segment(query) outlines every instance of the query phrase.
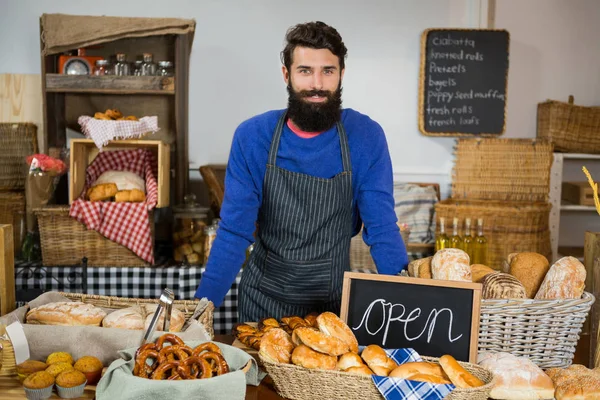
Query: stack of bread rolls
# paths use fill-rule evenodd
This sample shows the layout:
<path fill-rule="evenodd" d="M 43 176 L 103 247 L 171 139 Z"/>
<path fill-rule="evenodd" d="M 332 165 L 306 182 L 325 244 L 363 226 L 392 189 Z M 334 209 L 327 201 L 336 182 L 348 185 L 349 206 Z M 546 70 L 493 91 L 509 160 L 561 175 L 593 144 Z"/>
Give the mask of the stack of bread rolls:
<path fill-rule="evenodd" d="M 101 174 L 87 191 L 86 194 L 87 199 L 91 201 L 105 201 L 126 202 L 142 202 L 146 200 L 145 182 L 143 178 L 133 172 L 127 171 L 108 170 Z"/>
<path fill-rule="evenodd" d="M 549 299 L 575 299 L 581 297 L 585 288 L 586 270 L 582 263 L 574 257 L 563 257 L 550 266 L 548 260 L 543 255 L 533 252 L 513 253 L 508 256 L 502 271 L 498 271 L 484 265 L 478 264 L 469 265 L 469 257 L 465 252 L 459 249 L 450 248 L 437 251 L 434 256 L 413 261 L 408 266 L 408 274 L 412 277 L 483 283 L 482 295 L 483 299 L 512 299 L 516 298 L 544 300 Z"/>
<path fill-rule="evenodd" d="M 575 364 L 565 368 L 551 368 L 546 371 L 547 375 L 551 378 L 555 386 L 555 400 L 585 400 L 600 399 L 600 368 L 590 369 L 582 365 Z"/>

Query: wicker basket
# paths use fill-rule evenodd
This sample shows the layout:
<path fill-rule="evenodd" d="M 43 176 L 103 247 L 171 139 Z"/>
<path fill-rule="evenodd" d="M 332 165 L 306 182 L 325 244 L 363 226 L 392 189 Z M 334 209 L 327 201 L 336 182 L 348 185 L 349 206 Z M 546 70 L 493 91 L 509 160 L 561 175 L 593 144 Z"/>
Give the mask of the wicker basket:
<path fill-rule="evenodd" d="M 542 140 L 516 139 L 459 139 L 456 147 L 452 181 L 452 198 L 459 199 L 483 199 L 507 201 L 520 201 L 547 202 L 549 197 L 550 173 L 553 157 L 553 147 L 550 142 Z"/>
<path fill-rule="evenodd" d="M 330 399 L 351 400 L 382 400 L 383 398 L 373 382 L 371 376 L 353 374 L 332 370 L 309 369 L 292 364 L 277 364 L 268 362 L 262 359 L 265 368 L 268 374 L 273 380 L 277 393 L 286 399 L 299 400 Z M 492 387 L 493 374 L 487 370 L 474 364 L 459 362 L 465 369 L 482 380 L 486 385 L 471 389 L 455 389 L 444 399 L 453 400 L 487 400 Z M 438 358 L 422 357 L 426 361 L 438 363 Z"/>
<path fill-rule="evenodd" d="M 27 156 L 38 152 L 37 137 L 37 125 L 30 123 L 0 123 L 0 164 L 0 191 L 9 190 L 24 190 L 27 173 L 26 155 Z"/>
<path fill-rule="evenodd" d="M 0 192 L 0 224 L 8 224 L 13 226 L 13 235 L 14 251 L 16 256 L 20 252 L 22 241 L 25 235 L 25 195 L 23 191 L 17 192 Z"/>
<path fill-rule="evenodd" d="M 57 293 L 73 301 L 78 301 L 99 307 L 113 309 L 120 309 L 143 304 L 159 304 L 159 299 L 126 298 L 65 292 L 59 292 Z M 202 324 L 212 339 L 214 338 L 214 328 L 213 324 L 214 304 L 211 301 L 205 311 L 197 318 L 198 322 Z M 192 317 L 199 300 L 174 300 L 173 306 L 184 313 L 186 320 Z"/>
<path fill-rule="evenodd" d="M 595 299 L 592 294 L 585 292 L 580 299 L 557 300 L 512 299 L 506 300 L 482 300 L 481 305 L 479 339 L 478 343 L 479 351 L 508 352 L 518 356 L 525 356 L 542 368 L 565 367 L 571 365 L 583 324 Z"/>
<path fill-rule="evenodd" d="M 538 104 L 537 125 L 537 137 L 550 140 L 554 145 L 556 151 L 566 152 L 587 153 L 600 153 L 600 134 L 600 107 L 588 107 L 573 105 L 573 96 L 569 96 L 569 103 L 551 100 Z"/>
<path fill-rule="evenodd" d="M 484 225 L 484 235 L 487 239 L 488 245 L 488 260 L 486 265 L 496 269 L 500 270 L 503 262 L 510 253 L 519 252 L 537 252 L 551 259 L 551 253 L 549 223 L 549 215 L 551 207 L 550 203 L 507 202 L 484 200 L 463 200 L 447 199 L 436 204 L 435 208 L 438 220 L 442 217 L 447 221 L 452 221 L 455 216 L 461 222 L 466 218 L 471 218 L 472 222 L 482 217 Z M 439 223 L 437 225 L 435 234 L 439 233 Z"/>
<path fill-rule="evenodd" d="M 123 246 L 106 238 L 94 230 L 89 230 L 81 223 L 69 216 L 69 206 L 50 206 L 33 210 L 38 217 L 43 266 L 53 266 L 78 265 L 83 257 L 87 257 L 89 266 L 96 266 L 141 267 L 150 265 L 130 250 Z M 154 231 L 153 214 L 151 212 L 150 217 L 153 237 Z"/>

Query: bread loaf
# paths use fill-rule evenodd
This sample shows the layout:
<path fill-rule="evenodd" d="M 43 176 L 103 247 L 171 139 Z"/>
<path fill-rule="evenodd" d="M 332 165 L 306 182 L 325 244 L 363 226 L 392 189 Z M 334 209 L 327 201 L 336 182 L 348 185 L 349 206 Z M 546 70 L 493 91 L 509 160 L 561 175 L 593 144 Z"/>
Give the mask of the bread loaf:
<path fill-rule="evenodd" d="M 518 279 L 509 274 L 498 272 L 486 275 L 481 282 L 483 284 L 482 291 L 482 299 L 501 299 L 522 298 L 526 298 L 526 293 L 525 288 Z"/>
<path fill-rule="evenodd" d="M 480 283 L 480 282 L 486 275 L 497 272 L 497 271 L 485 265 L 481 264 L 474 264 L 472 265 L 471 266 L 471 270 L 472 282 Z"/>
<path fill-rule="evenodd" d="M 490 397 L 494 399 L 519 400 L 525 400 L 552 399 L 554 395 L 554 386 L 552 380 L 535 364 L 526 357 L 518 357 L 508 353 L 502 352 L 493 353 L 491 352 L 484 352 L 479 354 L 478 359 L 478 364 L 483 367 L 491 371 L 495 376 L 495 385 L 490 393 Z"/>
<path fill-rule="evenodd" d="M 364 361 L 373 372 L 377 375 L 384 376 L 388 376 L 389 373 L 398 366 L 396 362 L 388 356 L 386 352 L 380 346 L 376 345 L 369 345 L 362 351 L 361 356 Z"/>
<path fill-rule="evenodd" d="M 433 279 L 450 280 L 457 281 L 472 282 L 471 273 L 470 262 L 468 254 L 460 249 L 452 248 L 438 250 L 433 257 L 431 263 Z"/>
<path fill-rule="evenodd" d="M 154 304 L 148 304 L 140 306 L 134 306 L 114 311 L 107 315 L 102 322 L 102 327 L 138 330 L 144 330 L 148 328 L 150 324 L 158 305 Z M 171 314 L 169 332 L 180 332 L 185 322 L 185 315 L 177 309 L 173 307 Z M 165 313 L 163 309 L 157 325 L 157 330 L 161 330 L 164 323 Z"/>
<path fill-rule="evenodd" d="M 459 388 L 464 388 L 466 389 L 485 385 L 485 383 L 478 378 L 467 371 L 450 355 L 446 354 L 439 358 L 439 362 L 444 371 L 454 385 Z"/>
<path fill-rule="evenodd" d="M 133 172 L 127 171 L 120 171 L 110 170 L 101 174 L 96 180 L 93 185 L 94 186 L 102 184 L 115 184 L 119 191 L 136 189 L 144 193 L 145 193 L 145 183 L 144 179 L 137 174 Z"/>
<path fill-rule="evenodd" d="M 414 260 L 409 263 L 408 268 L 409 276 L 426 279 L 432 279 L 431 264 L 432 256 L 426 258 Z"/>
<path fill-rule="evenodd" d="M 450 384 L 451 382 L 442 367 L 438 364 L 420 361 L 422 362 L 409 362 L 402 364 L 395 368 L 389 373 L 389 377 L 413 380 L 425 381 L 434 383 L 439 383 Z M 437 379 L 427 378 L 432 376 L 438 377 Z M 437 382 L 432 381 L 437 380 Z"/>
<path fill-rule="evenodd" d="M 581 297 L 585 288 L 586 270 L 582 263 L 576 258 L 568 256 L 560 259 L 554 263 L 546 275 L 538 291 L 535 296 L 535 299 L 576 299 Z"/>
<path fill-rule="evenodd" d="M 347 324 L 336 315 L 334 313 L 325 311 L 316 318 L 317 325 L 320 331 L 326 334 L 337 338 L 346 343 L 351 351 L 358 354 L 359 351 L 358 342 L 354 334 Z"/>
<path fill-rule="evenodd" d="M 526 252 L 524 253 L 517 253 L 511 260 L 509 273 L 518 279 L 523 285 L 525 287 L 527 298 L 533 298 L 537 292 L 545 276 L 549 269 L 549 262 L 543 255 L 532 252 Z"/>
<path fill-rule="evenodd" d="M 301 366 L 305 368 L 314 369 L 321 369 L 332 370 L 336 369 L 337 361 L 336 357 L 317 352 L 304 345 L 300 345 L 293 350 L 291 358 L 293 364 Z"/>
<path fill-rule="evenodd" d="M 546 372 L 554 383 L 555 389 L 555 400 L 585 400 L 600 399 L 600 370 L 596 369 L 591 369 L 579 364 L 574 364 L 566 368 L 550 368 Z"/>
<path fill-rule="evenodd" d="M 293 330 L 292 342 L 298 345 L 304 344 L 305 345 L 316 351 L 333 356 L 338 356 L 348 352 L 349 351 L 349 347 L 347 343 L 333 336 L 330 336 L 322 332 L 311 327 L 300 327 Z"/>
<path fill-rule="evenodd" d="M 280 328 L 272 328 L 264 333 L 260 341 L 259 355 L 269 361 L 275 363 L 289 363 L 294 346 L 292 342 L 289 334 Z"/>
<path fill-rule="evenodd" d="M 92 325 L 99 326 L 106 314 L 101 308 L 82 302 L 53 302 L 31 309 L 26 315 L 26 323 L 31 324 L 54 325 L 70 326 L 83 325 Z"/>

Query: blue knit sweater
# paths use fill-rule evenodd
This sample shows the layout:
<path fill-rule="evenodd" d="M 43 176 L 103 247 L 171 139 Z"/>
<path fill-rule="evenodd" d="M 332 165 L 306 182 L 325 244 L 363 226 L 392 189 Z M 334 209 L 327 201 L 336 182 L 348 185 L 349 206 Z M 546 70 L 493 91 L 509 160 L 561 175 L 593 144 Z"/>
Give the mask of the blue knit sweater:
<path fill-rule="evenodd" d="M 206 268 L 195 295 L 196 299 L 206 297 L 219 307 L 245 260 L 245 251 L 254 240 L 253 235 L 263 194 L 263 185 L 271 140 L 279 118 L 285 110 L 274 110 L 254 117 L 241 123 L 234 135 L 226 172 L 224 198 L 220 214 L 221 219 L 216 238 L 212 246 Z M 397 225 L 397 218 L 394 211 L 393 186 L 393 173 L 385 135 L 380 125 L 368 117 L 351 109 L 343 109 L 342 120 L 348 138 L 352 168 L 353 212 L 353 234 L 357 234 L 364 222 L 363 239 L 371 248 L 371 253 L 379 273 L 395 275 L 408 265 L 408 256 Z M 294 134 L 285 123 L 277 155 L 277 166 L 291 171 L 323 178 L 330 178 L 343 171 L 339 138 L 335 126 L 315 137 L 306 139 Z"/>

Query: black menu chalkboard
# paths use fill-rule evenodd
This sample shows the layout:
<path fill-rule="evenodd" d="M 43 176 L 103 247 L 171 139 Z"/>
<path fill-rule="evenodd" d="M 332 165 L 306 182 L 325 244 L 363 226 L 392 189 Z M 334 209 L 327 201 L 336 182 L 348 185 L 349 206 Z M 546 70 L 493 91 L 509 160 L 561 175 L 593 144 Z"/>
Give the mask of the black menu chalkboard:
<path fill-rule="evenodd" d="M 494 137 L 504 133 L 506 124 L 505 115 L 509 57 L 509 33 L 505 30 L 473 29 L 429 29 L 422 34 L 422 46 L 419 97 L 419 129 L 423 134 L 431 136 L 471 136 Z"/>
<path fill-rule="evenodd" d="M 421 355 L 437 357 L 448 354 L 461 361 L 476 362 L 478 345 L 481 290 L 482 285 L 477 283 L 461 282 L 345 272 L 341 309 L 341 317 L 353 331 L 360 345 L 376 344 L 384 348 L 412 348 Z"/>

